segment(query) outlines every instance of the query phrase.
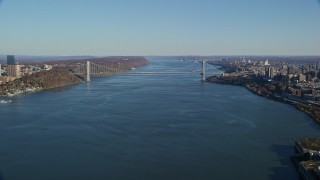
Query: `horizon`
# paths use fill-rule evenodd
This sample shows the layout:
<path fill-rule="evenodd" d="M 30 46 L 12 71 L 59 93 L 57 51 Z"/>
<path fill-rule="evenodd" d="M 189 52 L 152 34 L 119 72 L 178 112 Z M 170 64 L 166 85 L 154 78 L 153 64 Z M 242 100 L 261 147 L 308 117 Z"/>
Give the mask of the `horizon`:
<path fill-rule="evenodd" d="M 36 55 L 12 54 L 0 54 L 0 57 L 5 57 L 8 55 L 13 55 L 16 57 L 91 57 L 95 58 L 108 57 L 126 57 L 124 56 L 131 57 L 175 57 L 183 57 L 181 56 L 190 57 L 319 57 L 320 59 L 320 55 L 251 55 L 245 54 L 225 55 L 199 55 L 195 54 L 195 55 L 190 54 L 182 55 Z"/>
<path fill-rule="evenodd" d="M 194 55 L 190 54 L 186 55 L 34 55 L 14 54 L 0 54 L 0 58 L 1 56 L 5 57 L 8 55 L 13 55 L 16 57 L 91 57 L 95 58 L 106 57 L 130 57 L 171 57 L 183 57 L 181 56 L 190 57 L 233 57 L 320 57 L 320 55 L 247 55 L 243 54 L 237 55 L 238 54 L 232 55 Z"/>
<path fill-rule="evenodd" d="M 78 1 L 72 0 L 67 2 L 61 1 L 45 0 L 40 2 L 0 1 L 0 20 L 3 26 L 0 35 L 2 42 L 0 46 L 1 54 L 18 54 L 34 56 L 187 56 L 184 54 L 190 54 L 202 56 L 320 56 L 320 5 L 319 0 L 310 0 L 306 1 L 294 0 L 259 2 L 252 0 L 247 0 L 240 2 L 233 0 L 227 2 L 203 0 L 195 2 L 186 2 L 181 0 L 149 2 L 145 0 L 134 2 L 128 0 L 114 1 Z"/>

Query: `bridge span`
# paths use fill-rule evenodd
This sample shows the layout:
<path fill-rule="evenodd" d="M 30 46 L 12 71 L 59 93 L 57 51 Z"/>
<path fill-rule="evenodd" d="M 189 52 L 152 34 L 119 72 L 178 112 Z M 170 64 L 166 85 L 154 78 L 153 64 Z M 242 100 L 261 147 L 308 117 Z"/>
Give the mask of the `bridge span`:
<path fill-rule="evenodd" d="M 173 69 L 169 69 L 165 71 L 155 71 L 151 72 L 141 71 L 137 71 L 135 68 L 126 66 L 127 65 L 120 64 L 114 65 L 111 67 L 93 63 L 87 60 L 86 64 L 81 64 L 75 69 L 73 74 L 75 74 L 85 76 L 85 78 L 87 82 L 91 81 L 91 76 L 109 76 L 118 74 L 119 75 L 193 75 L 191 74 L 197 75 L 201 75 L 201 81 L 205 81 L 207 75 L 220 75 L 224 73 L 215 67 L 209 64 L 205 61 L 197 62 L 190 61 L 191 64 L 189 64 L 186 66 L 177 68 L 173 67 Z"/>

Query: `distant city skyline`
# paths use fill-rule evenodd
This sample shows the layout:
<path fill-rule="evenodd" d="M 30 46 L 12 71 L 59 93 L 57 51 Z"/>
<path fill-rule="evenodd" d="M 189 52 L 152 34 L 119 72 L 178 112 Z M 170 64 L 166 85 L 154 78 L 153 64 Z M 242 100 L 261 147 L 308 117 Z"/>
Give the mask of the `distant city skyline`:
<path fill-rule="evenodd" d="M 125 0 L 94 0 L 90 1 L 78 0 L 44 0 L 38 1 L 0 0 L 0 40 L 0 54 L 76 56 L 87 55 L 99 56 L 110 55 L 232 55 L 320 55 L 320 0 L 271 0 L 267 1 L 247 0 L 240 1 L 236 0 L 201 0 L 197 1 L 167 0 L 158 1 L 140 0 L 135 1 Z"/>

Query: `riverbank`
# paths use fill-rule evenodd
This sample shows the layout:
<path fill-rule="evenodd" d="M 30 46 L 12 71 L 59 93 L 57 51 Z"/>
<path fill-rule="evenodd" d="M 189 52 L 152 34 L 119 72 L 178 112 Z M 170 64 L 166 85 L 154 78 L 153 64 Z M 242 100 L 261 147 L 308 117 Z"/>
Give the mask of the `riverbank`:
<path fill-rule="evenodd" d="M 299 102 L 287 99 L 286 97 L 282 95 L 285 91 L 286 87 L 283 83 L 271 84 L 265 82 L 262 78 L 251 76 L 231 76 L 219 77 L 213 76 L 209 78 L 208 77 L 207 81 L 213 83 L 234 85 L 246 87 L 249 91 L 255 94 L 266 98 L 271 99 L 292 105 L 297 109 L 305 113 L 315 121 L 320 124 L 320 108 L 317 106 L 310 104 L 306 104 Z"/>
<path fill-rule="evenodd" d="M 23 77 L 7 83 L 0 85 L 0 96 L 13 96 L 26 93 L 32 93 L 44 90 L 60 87 L 67 86 L 80 83 L 84 81 L 84 77 L 79 75 L 75 75 L 75 70 L 80 64 L 84 64 L 88 61 L 109 67 L 115 69 L 120 68 L 117 66 L 122 65 L 122 71 L 129 71 L 136 68 L 148 65 L 149 61 L 144 57 L 106 57 L 104 58 L 97 58 L 82 60 L 73 60 L 59 61 L 49 62 L 46 64 L 50 64 L 55 67 L 50 70 L 43 70 L 39 72 L 34 73 L 30 75 L 23 76 Z M 41 64 L 37 64 L 37 66 L 41 66 Z"/>
<path fill-rule="evenodd" d="M 39 72 L 26 76 L 7 83 L 5 84 L 0 85 L 0 96 L 13 96 L 30 92 L 36 92 L 44 90 L 49 89 L 76 84 L 83 82 L 80 78 L 75 76 L 71 74 L 67 68 L 60 67 L 56 67 L 51 70 Z"/>

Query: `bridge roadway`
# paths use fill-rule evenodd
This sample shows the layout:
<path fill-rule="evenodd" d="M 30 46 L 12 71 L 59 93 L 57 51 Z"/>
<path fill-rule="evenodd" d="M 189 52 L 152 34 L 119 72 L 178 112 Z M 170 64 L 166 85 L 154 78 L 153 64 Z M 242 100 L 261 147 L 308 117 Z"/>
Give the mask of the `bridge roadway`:
<path fill-rule="evenodd" d="M 198 72 L 135 72 L 126 71 L 122 72 L 111 72 L 113 73 L 109 72 L 105 73 L 104 72 L 98 73 L 92 73 L 91 71 L 90 75 L 102 75 L 119 74 L 126 74 L 130 75 L 139 74 L 166 74 L 171 75 L 171 74 L 173 75 L 178 74 L 176 75 L 181 74 L 191 74 L 200 73 Z M 72 73 L 70 74 L 85 75 L 85 73 L 84 73 Z"/>
<path fill-rule="evenodd" d="M 216 75 L 220 73 L 216 73 L 210 74 L 212 73 L 206 73 L 206 62 L 202 60 L 202 71 L 190 70 L 192 71 L 181 71 L 183 72 L 175 71 L 162 71 L 146 72 L 132 71 L 125 69 L 123 70 L 119 69 L 115 69 L 100 65 L 95 64 L 89 62 L 91 61 L 87 61 L 86 66 L 86 68 L 82 68 L 85 72 L 81 72 L 80 68 L 80 72 L 75 72 L 71 74 L 83 75 L 86 76 L 86 81 L 91 81 L 90 76 L 98 76 L 123 75 L 173 75 L 191 75 L 191 74 L 195 75 L 199 73 L 201 76 L 201 80 L 204 81 L 206 80 L 206 75 Z M 214 66 L 213 69 L 217 69 Z"/>
<path fill-rule="evenodd" d="M 120 74 L 134 74 L 132 75 L 137 74 L 166 74 L 170 75 L 179 74 L 193 74 L 196 72 L 175 72 L 166 71 L 162 72 L 127 72 L 121 73 L 120 71 Z"/>

